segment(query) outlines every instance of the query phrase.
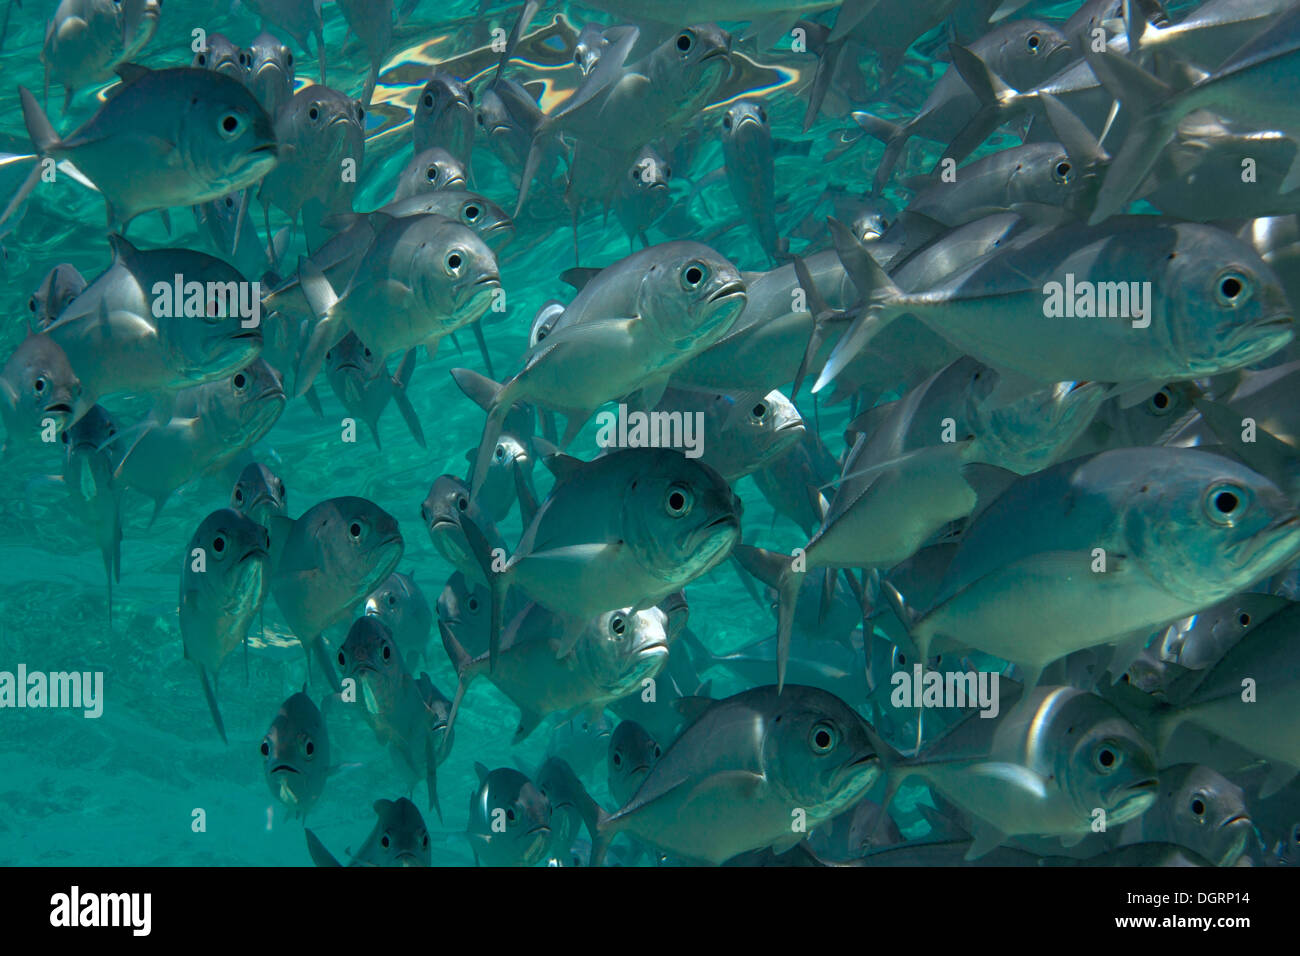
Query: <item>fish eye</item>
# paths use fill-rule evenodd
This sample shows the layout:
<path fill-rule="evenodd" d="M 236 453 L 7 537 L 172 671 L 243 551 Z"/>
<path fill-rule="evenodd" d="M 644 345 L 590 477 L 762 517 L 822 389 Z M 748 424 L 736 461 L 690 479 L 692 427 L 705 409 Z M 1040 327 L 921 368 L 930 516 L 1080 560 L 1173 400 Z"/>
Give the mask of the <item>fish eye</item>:
<path fill-rule="evenodd" d="M 505 449 L 503 445 L 497 444 L 495 451 L 495 456 L 496 460 L 500 461 L 504 459 L 505 455 Z"/>
<path fill-rule="evenodd" d="M 1191 812 L 1198 817 L 1204 815 L 1206 809 L 1206 805 L 1202 794 L 1198 793 L 1193 795 L 1190 805 Z"/>
<path fill-rule="evenodd" d="M 426 177 L 428 181 L 432 183 L 437 181 L 440 171 L 437 164 L 430 164 L 426 169 Z"/>
<path fill-rule="evenodd" d="M 673 485 L 669 490 L 665 500 L 665 509 L 670 516 L 676 518 L 683 517 L 689 513 L 693 505 L 694 496 L 690 489 L 680 485 Z"/>
<path fill-rule="evenodd" d="M 505 813 L 508 822 L 512 824 L 516 821 L 516 814 L 513 808 L 508 808 Z"/>
<path fill-rule="evenodd" d="M 368 348 L 364 348 L 364 357 L 369 360 L 372 356 L 371 350 Z"/>
<path fill-rule="evenodd" d="M 426 92 L 423 97 L 422 101 L 424 106 L 430 109 L 433 107 L 435 99 L 434 93 L 430 92 Z"/>
<path fill-rule="evenodd" d="M 387 596 L 387 602 L 390 607 L 395 607 L 397 603 L 396 597 L 391 592 Z"/>
<path fill-rule="evenodd" d="M 340 650 L 337 656 L 339 663 L 341 667 L 346 666 L 346 656 L 344 651 Z"/>
<path fill-rule="evenodd" d="M 421 848 L 428 848 L 429 844 L 429 837 L 427 831 L 422 831 L 421 838 Z"/>
<path fill-rule="evenodd" d="M 1060 184 L 1067 184 L 1071 181 L 1072 166 L 1069 162 L 1064 160 L 1057 163 L 1053 171 L 1053 177 L 1056 182 Z"/>
<path fill-rule="evenodd" d="M 349 528 L 349 534 L 355 539 L 361 538 L 362 528 L 359 522 L 353 522 Z"/>
<path fill-rule="evenodd" d="M 761 121 L 765 124 L 767 123 L 767 116 L 764 108 L 761 105 L 758 109 L 758 114 Z"/>
<path fill-rule="evenodd" d="M 35 392 L 39 393 L 43 392 L 46 386 L 46 380 L 42 377 L 37 377 L 33 383 L 33 388 Z"/>
<path fill-rule="evenodd" d="M 1219 525 L 1230 526 L 1234 524 L 1241 509 L 1245 495 L 1244 491 L 1240 486 L 1229 483 L 1213 485 L 1206 493 L 1204 501 L 1204 509 L 1210 520 Z"/>
<path fill-rule="evenodd" d="M 1026 44 L 1027 52 L 1032 55 L 1037 55 L 1041 41 L 1040 36 L 1036 33 L 1032 33 L 1027 37 Z"/>
<path fill-rule="evenodd" d="M 474 95 L 473 90 L 466 87 L 466 100 L 468 104 L 472 105 L 474 102 Z"/>
<path fill-rule="evenodd" d="M 641 177 L 641 168 L 639 165 L 635 165 L 629 170 L 630 178 L 635 182 L 639 181 Z"/>
<path fill-rule="evenodd" d="M 240 65 L 247 67 L 251 64 L 251 58 L 248 53 L 241 51 L 238 58 Z"/>
<path fill-rule="evenodd" d="M 225 204 L 227 208 L 234 208 L 234 199 L 230 196 L 225 196 Z"/>
<path fill-rule="evenodd" d="M 1250 278 L 1242 271 L 1235 269 L 1228 269 L 1219 275 L 1215 282 L 1215 292 L 1217 300 L 1221 306 L 1236 308 L 1245 303 L 1250 297 L 1252 285 Z"/>
<path fill-rule="evenodd" d="M 390 847 L 391 842 L 389 834 L 385 833 L 381 838 L 381 846 L 386 849 Z"/>
<path fill-rule="evenodd" d="M 485 127 L 485 122 L 483 113 L 479 110 L 476 114 L 476 120 L 477 124 L 481 127 Z"/>
<path fill-rule="evenodd" d="M 480 209 L 476 204 L 470 203 L 463 207 L 463 218 L 465 222 L 470 223 L 476 222 L 480 215 Z"/>
<path fill-rule="evenodd" d="M 37 311 L 37 302 L 34 296 L 29 299 L 28 306 L 30 311 L 34 313 Z"/>
<path fill-rule="evenodd" d="M 264 757 L 269 756 L 270 752 L 270 748 L 269 739 L 264 739 L 261 745 L 261 752 Z"/>
<path fill-rule="evenodd" d="M 709 276 L 709 268 L 701 262 L 691 262 L 682 272 L 682 286 L 688 290 L 698 289 Z"/>
<path fill-rule="evenodd" d="M 222 135 L 227 138 L 231 138 L 241 131 L 244 125 L 243 119 L 234 113 L 226 113 L 220 119 L 219 124 Z"/>
<path fill-rule="evenodd" d="M 478 602 L 476 598 L 470 598 L 468 602 L 468 607 L 470 611 L 478 611 Z"/>
<path fill-rule="evenodd" d="M 309 758 L 314 757 L 315 749 L 314 743 L 311 739 L 307 739 L 304 744 L 304 753 Z"/>
<path fill-rule="evenodd" d="M 463 263 L 462 255 L 457 251 L 451 251 L 446 257 L 444 262 L 445 268 L 448 274 L 453 276 L 457 275 Z"/>
<path fill-rule="evenodd" d="M 320 112 L 319 106 L 320 105 L 313 103 L 309 110 L 309 119 L 314 122 L 319 118 Z"/>
<path fill-rule="evenodd" d="M 1173 409 L 1173 399 L 1172 394 L 1169 389 L 1165 387 L 1148 399 L 1147 405 L 1148 411 L 1156 415 L 1162 415 L 1166 414 Z"/>
<path fill-rule="evenodd" d="M 760 422 L 767 414 L 767 408 L 765 404 L 761 402 L 755 404 L 751 410 L 751 417 Z"/>
<path fill-rule="evenodd" d="M 238 373 L 231 379 L 236 390 L 243 390 L 247 383 L 246 376 L 242 373 Z"/>
<path fill-rule="evenodd" d="M 609 624 L 610 630 L 615 637 L 620 639 L 624 636 L 626 628 L 626 622 L 621 614 L 616 614 L 611 619 Z"/>
<path fill-rule="evenodd" d="M 1115 749 L 1108 744 L 1100 744 L 1094 753 L 1093 762 L 1096 769 L 1103 774 L 1108 774 L 1117 769 L 1120 761 Z"/>
<path fill-rule="evenodd" d="M 825 754 L 831 751 L 839 741 L 839 732 L 836 726 L 828 721 L 821 721 L 814 725 L 809 734 L 809 744 L 817 754 Z"/>
<path fill-rule="evenodd" d="M 728 113 L 724 115 L 723 121 L 723 125 L 725 129 L 730 130 L 733 125 L 732 115 Z"/>
<path fill-rule="evenodd" d="M 196 59 L 197 64 L 201 67 L 206 66 L 206 55 L 202 53 L 199 53 Z"/>
<path fill-rule="evenodd" d="M 356 113 L 358 121 L 360 122 L 364 120 L 365 111 L 363 106 L 358 102 L 355 104 L 356 108 Z"/>
<path fill-rule="evenodd" d="M 463 512 L 467 511 L 468 505 L 468 499 L 463 495 L 457 497 L 457 507 L 459 511 Z"/>
<path fill-rule="evenodd" d="M 67 430 L 60 433 L 60 439 L 64 444 L 68 444 L 70 440 Z"/>
<path fill-rule="evenodd" d="M 1249 613 L 1244 611 L 1239 614 L 1238 621 L 1242 628 L 1249 627 L 1252 619 Z"/>
<path fill-rule="evenodd" d="M 291 52 L 286 54 L 286 59 L 285 61 L 287 66 L 292 67 L 294 62 L 293 56 Z"/>
<path fill-rule="evenodd" d="M 390 660 L 391 656 L 391 648 L 389 644 L 385 643 L 382 649 L 382 658 L 386 661 Z"/>
<path fill-rule="evenodd" d="M 225 551 L 226 545 L 226 539 L 221 535 L 217 535 L 212 542 L 212 550 L 219 554 Z"/>
<path fill-rule="evenodd" d="M 611 760 L 615 768 L 621 767 L 622 761 L 622 756 L 618 751 L 614 751 L 612 755 Z"/>
<path fill-rule="evenodd" d="M 244 498 L 242 490 L 237 487 L 234 492 L 233 496 L 234 500 L 237 504 L 242 504 Z"/>
<path fill-rule="evenodd" d="M 692 31 L 687 30 L 679 34 L 676 40 L 676 47 L 680 52 L 685 53 L 689 52 L 693 48 L 695 41 L 695 37 Z"/>
<path fill-rule="evenodd" d="M 660 746 L 656 745 L 654 749 L 654 757 L 657 759 L 661 757 L 662 751 Z"/>

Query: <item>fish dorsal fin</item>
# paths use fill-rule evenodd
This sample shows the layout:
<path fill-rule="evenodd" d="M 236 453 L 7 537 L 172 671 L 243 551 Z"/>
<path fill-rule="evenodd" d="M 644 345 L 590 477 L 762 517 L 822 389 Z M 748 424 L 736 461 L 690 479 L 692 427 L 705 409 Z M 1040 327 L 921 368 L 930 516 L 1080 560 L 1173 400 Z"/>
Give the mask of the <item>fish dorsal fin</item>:
<path fill-rule="evenodd" d="M 574 267 L 564 271 L 560 277 L 564 282 L 577 290 L 581 290 L 591 281 L 594 276 L 604 270 L 600 268 L 588 267 Z"/>
<path fill-rule="evenodd" d="M 114 71 L 121 79 L 124 86 L 132 84 L 151 72 L 149 68 L 137 63 L 121 63 L 115 67 Z"/>
<path fill-rule="evenodd" d="M 480 784 L 483 784 L 486 780 L 490 772 L 488 768 L 481 762 L 475 761 L 474 768 L 479 780 Z"/>
<path fill-rule="evenodd" d="M 133 267 L 139 260 L 140 252 L 132 243 L 119 233 L 114 232 L 108 236 L 109 245 L 115 262 L 120 262 L 130 271 L 134 271 Z"/>
<path fill-rule="evenodd" d="M 372 808 L 378 817 L 383 817 L 394 806 L 393 802 L 386 799 L 379 799 L 373 804 Z"/>
<path fill-rule="evenodd" d="M 586 464 L 582 460 L 564 453 L 543 439 L 537 438 L 534 443 L 536 449 L 542 457 L 542 461 L 555 477 L 558 483 L 572 479 Z"/>

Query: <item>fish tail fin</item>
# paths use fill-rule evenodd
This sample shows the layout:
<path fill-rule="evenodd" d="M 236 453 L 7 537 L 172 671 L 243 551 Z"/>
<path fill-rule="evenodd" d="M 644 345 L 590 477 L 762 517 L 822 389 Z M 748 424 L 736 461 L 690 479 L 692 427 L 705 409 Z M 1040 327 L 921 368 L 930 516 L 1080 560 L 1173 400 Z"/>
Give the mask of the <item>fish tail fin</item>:
<path fill-rule="evenodd" d="M 475 500 L 489 470 L 490 460 L 511 405 L 508 394 L 509 386 L 497 384 L 484 376 L 467 369 L 458 368 L 452 370 L 452 375 L 463 391 L 478 403 L 480 397 L 491 396 L 486 407 L 488 413 L 479 447 L 475 457 L 471 487 L 471 500 Z"/>
<path fill-rule="evenodd" d="M 737 545 L 733 553 L 746 570 L 778 591 L 777 680 L 778 694 L 783 688 L 790 650 L 794 613 L 801 583 L 806 573 L 806 558 L 801 554 L 793 559 L 787 555 L 745 545 Z"/>
<path fill-rule="evenodd" d="M 421 423 L 409 397 L 408 390 L 415 366 L 416 349 L 409 349 L 404 356 L 394 377 L 394 388 L 393 395 L 394 401 L 417 443 L 423 448 L 427 446 Z"/>
<path fill-rule="evenodd" d="M 318 393 L 316 391 L 313 384 L 303 393 L 303 397 L 308 405 L 318 418 L 324 418 L 323 410 Z"/>
<path fill-rule="evenodd" d="M 216 698 L 215 689 L 206 669 L 203 665 L 196 663 L 209 709 L 216 728 L 224 744 L 228 744 L 227 736 Z"/>
<path fill-rule="evenodd" d="M 34 96 L 26 87 L 20 86 L 19 90 L 24 122 L 29 135 L 38 152 L 44 155 L 58 148 L 61 141 L 45 112 L 37 102 Z"/>
<path fill-rule="evenodd" d="M 1013 88 L 995 72 L 988 65 L 980 56 L 968 48 L 955 44 L 949 44 L 949 51 L 954 68 L 981 104 L 980 108 L 948 145 L 936 166 L 935 171 L 947 160 L 958 163 L 965 159 L 986 140 L 989 135 L 1025 106 L 1026 102 L 1036 96 L 1035 92 L 1023 93 Z"/>
<path fill-rule="evenodd" d="M 511 218 L 518 220 L 529 193 L 532 181 L 540 164 L 544 150 L 543 137 L 550 134 L 546 128 L 547 124 L 544 119 L 535 130 L 520 178 L 518 199 Z"/>
<path fill-rule="evenodd" d="M 298 272 L 300 286 L 309 305 L 318 320 L 300 359 L 296 371 L 294 397 L 302 396 L 310 386 L 323 364 L 325 353 L 333 343 L 338 331 L 338 320 L 332 313 L 339 299 L 327 277 L 307 257 L 300 257 Z"/>
<path fill-rule="evenodd" d="M 841 314 L 831 309 L 817 288 L 804 260 L 798 256 L 794 256 L 793 261 L 799 285 L 807 297 L 807 305 L 813 317 L 813 328 L 791 390 L 791 398 L 797 395 L 826 337 L 829 322 L 844 319 Z"/>
<path fill-rule="evenodd" d="M 309 854 L 317 867 L 338 867 L 342 866 L 325 847 L 310 828 L 304 828 Z"/>
<path fill-rule="evenodd" d="M 443 817 L 437 792 L 437 780 L 436 776 L 437 758 L 434 745 L 432 731 L 426 731 L 425 738 L 426 780 L 429 799 L 429 807 L 435 811 L 441 825 Z"/>
<path fill-rule="evenodd" d="M 910 137 L 910 131 L 907 127 L 895 124 L 873 114 L 861 111 L 854 111 L 850 116 L 865 133 L 883 144 L 885 149 L 874 176 L 872 189 L 873 195 L 879 195 L 888 181 Z"/>

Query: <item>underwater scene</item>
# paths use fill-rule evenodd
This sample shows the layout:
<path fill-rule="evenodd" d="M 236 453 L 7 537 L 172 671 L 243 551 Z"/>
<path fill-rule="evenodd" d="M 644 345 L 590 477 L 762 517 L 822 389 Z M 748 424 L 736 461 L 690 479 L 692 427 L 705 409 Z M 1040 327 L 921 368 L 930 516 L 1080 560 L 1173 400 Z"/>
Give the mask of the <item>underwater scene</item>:
<path fill-rule="evenodd" d="M 1300 355 L 1293 338 L 1300 279 L 1300 8 L 1298 0 L 588 0 L 580 3 L 402 0 L 0 0 L 0 415 L 4 424 L 0 592 L 0 864 L 11 866 L 1280 866 L 1300 860 Z"/>

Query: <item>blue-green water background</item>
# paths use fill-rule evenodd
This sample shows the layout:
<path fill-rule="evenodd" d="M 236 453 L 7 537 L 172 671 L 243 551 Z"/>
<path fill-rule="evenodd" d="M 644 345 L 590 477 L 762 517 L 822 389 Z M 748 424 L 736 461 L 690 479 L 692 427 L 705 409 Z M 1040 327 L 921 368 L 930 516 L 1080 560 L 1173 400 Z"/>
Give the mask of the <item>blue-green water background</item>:
<path fill-rule="evenodd" d="M 180 490 L 148 529 L 151 502 L 132 491 L 125 495 L 121 578 L 110 629 L 101 554 L 66 507 L 66 492 L 49 477 L 60 472 L 57 451 L 47 459 L 12 461 L 0 468 L 0 669 L 104 671 L 105 713 L 96 721 L 69 710 L 0 710 L 0 864 L 291 865 L 308 863 L 300 822 L 284 822 L 263 781 L 259 744 L 281 701 L 303 685 L 299 650 L 252 653 L 247 683 L 238 652 L 223 667 L 220 698 L 230 743 L 224 747 L 214 731 L 192 665 L 184 661 L 175 608 L 184 545 L 202 517 L 229 502 L 230 480 L 225 474 L 203 478 Z M 438 474 L 465 474 L 465 453 L 478 442 L 484 415 L 454 387 L 448 368 L 482 366 L 470 336 L 463 335 L 464 355 L 447 344 L 433 361 L 421 354 L 410 395 L 430 443 L 419 449 L 391 407 L 381 420 L 382 453 L 362 433 L 355 445 L 341 442 L 342 406 L 323 388 L 324 422 L 295 400 L 253 452 L 285 478 L 293 517 L 323 498 L 345 494 L 369 497 L 398 518 L 406 544 L 399 570 L 413 571 L 432 604 L 453 568 L 433 550 L 419 517 L 419 505 Z M 382 74 L 356 209 L 374 209 L 390 197 L 393 177 L 409 156 L 409 112 L 433 63 L 488 45 L 491 27 L 511 28 L 517 6 L 479 12 L 477 2 L 424 3 L 397 33 Z M 51 266 L 69 261 L 91 280 L 109 265 L 102 199 L 66 179 L 38 189 L 5 247 L 0 303 L 0 345 L 6 355 L 25 333 L 26 300 Z M 474 684 L 459 719 L 454 750 L 438 772 L 445 823 L 428 813 L 435 864 L 472 864 L 463 833 L 476 760 L 490 767 L 540 761 L 548 736 L 545 725 L 520 747 L 509 746 L 518 712 L 488 681 Z M 309 823 L 336 855 L 359 844 L 373 824 L 371 802 L 403 792 L 400 777 L 365 725 L 329 713 L 336 772 Z M 498 375 L 516 370 L 534 311 L 547 299 L 572 297 L 558 274 L 573 264 L 571 232 L 562 222 L 524 226 L 500 261 L 509 312 L 487 331 Z M 777 160 L 778 224 L 784 232 L 830 208 L 816 200 L 827 184 L 865 191 L 881 148 L 861 144 L 831 164 L 822 157 L 845 122 L 823 116 L 808 134 L 811 156 Z M 747 597 L 726 564 L 689 588 L 692 629 L 716 652 L 729 650 L 773 632 L 773 616 Z M 20 82 L 38 91 L 42 83 L 41 42 L 54 0 L 31 0 L 14 11 L 0 64 L 0 149 L 27 150 L 17 93 Z M 256 17 L 222 4 L 166 0 L 157 34 L 137 61 L 155 67 L 189 64 L 192 28 L 219 31 L 245 47 L 260 29 Z M 773 87 L 763 90 L 775 135 L 798 139 L 806 99 L 793 93 L 812 79 L 812 56 L 749 50 Z M 713 243 L 745 270 L 767 268 L 766 257 L 739 217 L 723 177 L 701 187 L 690 214 L 711 230 L 732 223 Z M 358 96 L 366 71 L 365 56 L 333 3 L 323 10 L 330 85 Z M 773 513 L 748 477 L 736 485 L 745 505 L 746 541 L 787 550 L 804 543 L 798 528 Z M 894 117 L 912 114 L 945 68 L 912 55 L 884 101 L 864 106 Z M 713 104 L 698 120 L 705 142 L 689 170 L 676 169 L 672 189 L 679 202 L 723 161 L 717 133 L 721 105 Z M 616 218 L 589 214 L 580 228 L 583 265 L 605 265 L 630 249 Z M 155 214 L 133 223 L 129 236 L 140 247 L 187 246 L 206 250 L 188 210 L 177 209 L 169 237 Z M 474 156 L 475 189 L 511 209 L 515 191 L 495 158 L 480 142 Z M 577 81 L 575 67 L 515 63 L 510 76 L 550 80 L 549 109 Z M 104 90 L 80 92 L 68 116 L 59 116 L 60 88 L 49 97 L 54 125 L 65 134 L 90 116 Z M 841 453 L 844 408 L 818 410 L 822 435 L 835 454 Z M 141 397 L 119 396 L 104 403 L 120 419 L 142 418 L 149 406 Z M 430 674 L 448 696 L 455 688 L 454 672 L 439 653 Z M 294 48 L 300 85 L 317 75 L 316 58 Z M 496 56 L 482 50 L 469 82 L 484 82 Z M 597 799 L 609 806 L 602 764 L 588 780 Z M 288 630 L 270 597 L 264 613 L 268 630 Z M 610 17 L 565 5 L 570 24 Z M 573 450 L 590 457 L 594 430 L 590 425 Z M 716 696 L 742 689 L 717 673 L 713 689 Z M 501 528 L 512 543 L 520 532 L 517 509 Z M 1065 17 L 1076 3 L 1024 11 Z M 541 30 L 558 12 L 552 3 L 532 23 Z M 194 809 L 206 812 L 206 832 L 192 832 Z M 810 419 L 814 412 L 805 392 L 799 406 Z M 347 628 L 339 624 L 328 637 L 338 642 Z M 982 151 L 1010 143 L 995 137 Z M 540 491 L 551 480 L 538 468 Z"/>

